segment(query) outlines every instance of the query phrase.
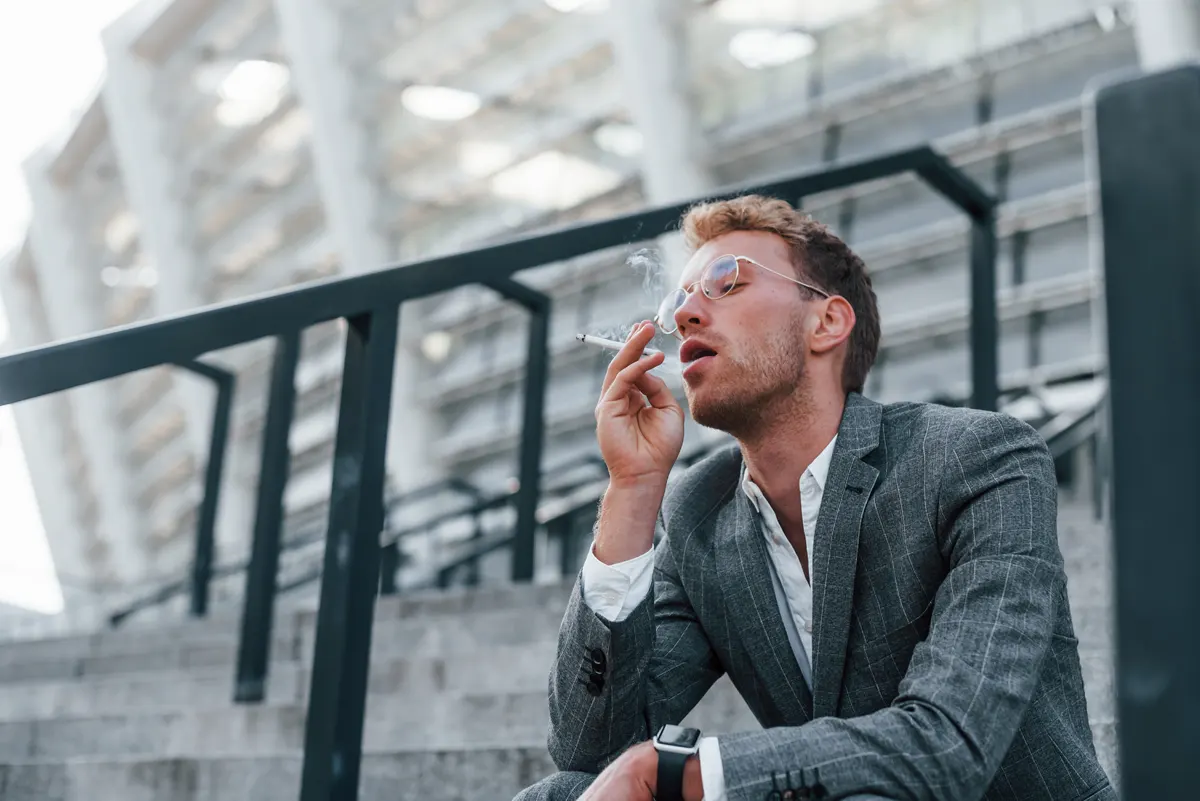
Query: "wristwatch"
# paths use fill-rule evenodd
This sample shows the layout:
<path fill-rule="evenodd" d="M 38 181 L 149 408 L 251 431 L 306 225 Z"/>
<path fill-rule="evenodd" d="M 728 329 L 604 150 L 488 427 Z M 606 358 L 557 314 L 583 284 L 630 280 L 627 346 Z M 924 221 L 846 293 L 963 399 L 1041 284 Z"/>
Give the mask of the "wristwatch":
<path fill-rule="evenodd" d="M 658 755 L 657 781 L 655 797 L 656 801 L 683 801 L 683 781 L 684 767 L 689 757 L 698 753 L 701 730 L 666 724 L 654 736 L 653 743 Z"/>

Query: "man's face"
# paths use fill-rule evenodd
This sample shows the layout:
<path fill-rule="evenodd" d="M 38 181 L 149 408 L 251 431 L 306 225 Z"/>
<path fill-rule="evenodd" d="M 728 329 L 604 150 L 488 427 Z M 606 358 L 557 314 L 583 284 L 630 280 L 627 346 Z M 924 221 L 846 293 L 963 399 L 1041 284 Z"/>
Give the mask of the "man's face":
<path fill-rule="evenodd" d="M 746 257 L 786 276 L 796 275 L 786 244 L 781 238 L 769 233 L 737 231 L 719 237 L 703 245 L 686 264 L 679 286 L 692 290 L 674 317 L 681 339 L 685 392 L 693 418 L 702 425 L 734 434 L 751 431 L 764 419 L 774 404 L 800 390 L 805 373 L 808 333 L 806 326 L 812 302 L 794 283 L 741 260 L 735 289 L 718 299 L 707 298 L 696 283 L 708 265 L 720 255 Z"/>

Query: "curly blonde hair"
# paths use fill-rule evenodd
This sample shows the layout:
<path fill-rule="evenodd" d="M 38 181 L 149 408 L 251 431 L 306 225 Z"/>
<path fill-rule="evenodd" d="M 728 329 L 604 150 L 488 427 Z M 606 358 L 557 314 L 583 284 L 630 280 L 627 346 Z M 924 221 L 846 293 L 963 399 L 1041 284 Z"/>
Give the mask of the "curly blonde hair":
<path fill-rule="evenodd" d="M 855 312 L 856 320 L 849 342 L 843 370 L 843 387 L 846 392 L 862 392 L 868 374 L 876 359 L 880 338 L 880 321 L 875 292 L 863 261 L 826 226 L 794 208 L 783 200 L 757 195 L 746 195 L 731 199 L 702 203 L 691 207 L 682 218 L 681 229 L 686 246 L 693 251 L 719 236 L 735 231 L 761 231 L 777 235 L 788 245 L 796 277 L 846 299 Z"/>

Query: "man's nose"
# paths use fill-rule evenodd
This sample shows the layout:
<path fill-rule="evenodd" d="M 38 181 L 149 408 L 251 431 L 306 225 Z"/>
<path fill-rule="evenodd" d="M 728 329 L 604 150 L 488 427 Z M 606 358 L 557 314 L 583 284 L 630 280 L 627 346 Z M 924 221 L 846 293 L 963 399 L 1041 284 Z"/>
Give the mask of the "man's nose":
<path fill-rule="evenodd" d="M 705 307 L 707 299 L 697 287 L 686 295 L 684 302 L 675 310 L 674 321 L 680 335 L 684 335 L 687 329 L 707 324 L 707 311 Z"/>

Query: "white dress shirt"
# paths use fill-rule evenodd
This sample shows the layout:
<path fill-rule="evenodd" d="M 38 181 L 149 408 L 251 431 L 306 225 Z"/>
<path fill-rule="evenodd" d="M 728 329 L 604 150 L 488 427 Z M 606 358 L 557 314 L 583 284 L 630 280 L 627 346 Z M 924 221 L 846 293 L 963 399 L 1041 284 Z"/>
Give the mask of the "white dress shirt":
<path fill-rule="evenodd" d="M 741 487 L 760 516 L 768 553 L 778 576 L 806 656 L 811 660 L 813 623 L 812 587 L 770 504 L 743 466 Z M 612 622 L 624 621 L 649 593 L 652 584 L 654 548 L 646 553 L 622 563 L 607 565 L 599 560 L 590 548 L 582 570 L 583 594 L 585 602 L 597 615 Z M 835 436 L 802 475 L 799 485 L 802 507 L 802 520 L 808 560 L 808 575 L 812 576 L 813 537 L 836 440 Z M 725 783 L 717 737 L 708 736 L 701 738 L 699 754 L 702 780 L 705 790 L 704 801 L 726 801 Z"/>

